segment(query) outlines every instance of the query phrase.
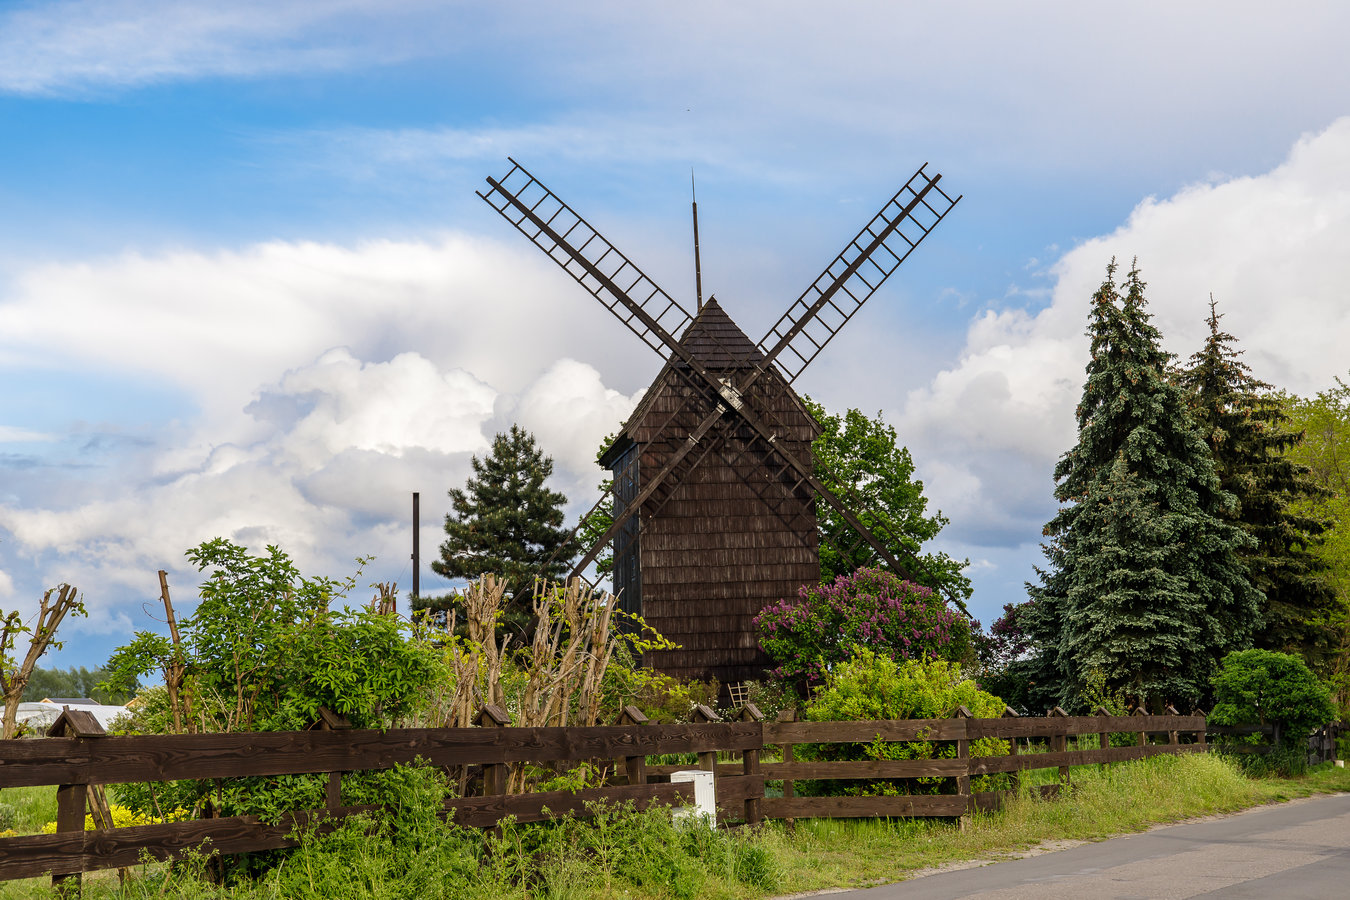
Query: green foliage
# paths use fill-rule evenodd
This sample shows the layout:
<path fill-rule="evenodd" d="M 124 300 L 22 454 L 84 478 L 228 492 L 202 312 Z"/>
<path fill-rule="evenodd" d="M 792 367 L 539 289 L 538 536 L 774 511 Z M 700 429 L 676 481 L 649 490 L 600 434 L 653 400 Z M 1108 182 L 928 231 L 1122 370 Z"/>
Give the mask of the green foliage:
<path fill-rule="evenodd" d="M 1298 654 L 1324 670 L 1338 641 L 1331 618 L 1338 605 L 1336 591 L 1326 578 L 1327 563 L 1315 553 L 1326 524 L 1318 518 L 1298 511 L 1298 502 L 1318 498 L 1326 492 L 1312 479 L 1310 469 L 1288 454 L 1303 438 L 1291 424 L 1271 386 L 1253 377 L 1234 346 L 1236 338 L 1219 330 L 1219 316 L 1211 298 L 1210 333 L 1202 350 L 1191 357 L 1191 365 L 1180 374 L 1180 382 L 1190 393 L 1191 411 L 1212 453 L 1223 490 L 1232 493 L 1237 501 L 1227 516 L 1255 540 L 1255 545 L 1241 552 L 1251 584 L 1262 593 L 1261 624 L 1253 636 L 1254 646 Z"/>
<path fill-rule="evenodd" d="M 180 622 L 181 644 L 176 647 L 160 635 L 141 631 L 109 660 L 110 686 L 114 689 L 177 659 L 186 667 L 178 714 L 189 730 L 208 732 L 303 730 L 316 722 L 320 706 L 346 716 L 359 728 L 389 727 L 408 714 L 442 672 L 436 649 L 412 635 L 405 620 L 364 609 L 332 608 L 354 586 L 356 575 L 342 582 L 303 576 L 283 551 L 271 546 L 260 556 L 219 537 L 186 552 L 200 571 L 212 571 L 199 590 L 201 600 L 192 614 Z M 188 781 L 162 785 L 123 785 L 116 789 L 119 798 L 135 811 L 159 818 L 173 809 L 200 810 L 208 800 L 221 815 L 255 814 L 272 819 L 289 810 L 322 806 L 324 775 L 229 780 L 219 786 Z M 122 729 L 129 733 L 173 732 L 175 716 L 165 687 L 142 691 L 142 701 Z M 364 777 L 378 782 L 383 776 L 372 774 L 344 779 L 344 791 L 361 791 Z"/>
<path fill-rule="evenodd" d="M 763 839 L 677 824 L 665 808 L 639 813 L 629 804 L 592 806 L 590 819 L 563 818 L 547 823 L 522 825 L 507 821 L 496 831 L 456 827 L 439 819 L 437 791 L 412 787 L 392 794 L 385 810 L 349 819 L 329 834 L 307 833 L 299 850 L 260 883 L 280 896 L 320 900 L 357 895 L 368 898 L 492 898 L 508 896 L 564 897 L 625 896 L 631 892 L 680 898 L 738 895 L 748 889 L 773 890 L 783 876 L 776 857 Z"/>
<path fill-rule="evenodd" d="M 1185 392 L 1165 377 L 1168 356 L 1145 308 L 1144 285 L 1136 268 L 1128 274 L 1123 298 L 1116 287 L 1114 260 L 1093 300 L 1089 329 L 1091 353 L 1083 395 L 1077 410 L 1078 441 L 1057 463 L 1055 497 L 1064 505 L 1045 528 L 1048 571 L 1039 571 L 1040 585 L 1028 585 L 1031 600 L 1019 617 L 1037 647 L 1032 674 L 1042 700 L 1071 706 L 1091 669 L 1105 672 L 1111 689 L 1122 688 L 1134 701 L 1157 709 L 1169 701 L 1180 707 L 1195 705 L 1207 691 L 1209 676 L 1224 653 L 1249 646 L 1259 619 L 1260 594 L 1250 585 L 1241 553 L 1257 544 L 1228 518 L 1235 500 L 1221 485 L 1203 435 L 1189 416 Z"/>
<path fill-rule="evenodd" d="M 830 414 L 807 396 L 802 401 L 823 430 L 812 446 L 818 478 L 851 506 L 865 525 L 884 542 L 895 559 L 910 570 L 908 579 L 948 596 L 968 599 L 973 591 L 969 580 L 962 572 L 968 561 L 955 561 L 942 552 L 922 553 L 922 545 L 936 537 L 949 520 L 939 512 L 928 517 L 922 481 L 914 480 L 914 466 L 908 448 L 898 444 L 896 429 L 882 420 L 880 412 L 873 419 L 852 408 L 842 416 Z M 827 504 L 819 504 L 817 512 L 820 535 L 821 576 L 824 583 L 864 567 L 879 565 L 876 554 L 865 542 L 846 552 L 858 540 L 856 532 Z"/>
<path fill-rule="evenodd" d="M 1302 749 L 1311 731 L 1335 719 L 1337 712 L 1329 688 L 1312 673 L 1302 659 L 1294 655 L 1257 649 L 1231 653 L 1225 657 L 1213 680 L 1216 703 L 1209 720 L 1220 725 L 1246 725 L 1276 723 L 1281 725 L 1281 741 L 1286 746 Z"/>
<path fill-rule="evenodd" d="M 1324 625 L 1334 636 L 1329 658 L 1316 669 L 1333 684 L 1344 718 L 1350 718 L 1350 384 L 1336 377 L 1335 385 L 1311 398 L 1286 396 L 1282 399 L 1292 427 L 1302 429 L 1304 440 L 1288 449 L 1287 454 L 1292 461 L 1309 469 L 1310 477 L 1320 493 L 1295 501 L 1295 511 L 1329 524 L 1314 552 L 1326 567 L 1325 573 L 1336 594 L 1336 606 L 1326 614 Z"/>
<path fill-rule="evenodd" d="M 103 705 L 123 705 L 135 695 L 139 682 L 117 691 L 102 690 L 102 683 L 106 681 L 111 673 L 106 666 L 90 670 L 83 666 L 66 669 L 55 668 L 51 669 L 35 668 L 22 695 L 23 702 L 36 702 L 48 697 L 88 697 Z"/>
<path fill-rule="evenodd" d="M 801 711 L 807 721 L 844 721 L 951 718 L 962 705 L 976 718 L 996 718 L 1002 714 L 1006 704 L 998 697 L 980 690 L 976 682 L 963 676 L 957 663 L 934 659 L 896 660 L 860 647 L 854 657 L 831 670 L 824 686 Z M 884 742 L 878 740 L 868 744 L 833 744 L 803 745 L 797 749 L 800 758 L 826 760 L 955 758 L 955 743 L 934 741 Z M 953 786 L 948 778 L 914 778 L 917 786 L 900 781 L 866 782 L 800 782 L 804 794 L 936 793 Z M 1006 755 L 1010 745 L 1001 739 L 983 738 L 970 742 L 971 757 Z M 972 791 L 992 790 L 1004 780 L 981 775 L 972 780 Z"/>
<path fill-rule="evenodd" d="M 715 706 L 719 692 L 717 680 L 701 681 L 676 678 L 639 665 L 640 653 L 636 654 L 622 641 L 615 649 L 605 673 L 603 684 L 604 709 L 601 722 L 612 722 L 626 705 L 636 706 L 648 719 L 651 724 L 687 723 L 696 704 Z"/>
<path fill-rule="evenodd" d="M 836 578 L 830 583 L 802 586 L 798 597 L 767 605 L 754 620 L 761 647 L 776 664 L 773 675 L 801 688 L 820 684 L 835 665 L 853 657 L 858 648 L 869 648 L 902 660 L 926 655 L 964 662 L 972 656 L 970 623 L 961 614 L 947 607 L 942 597 L 929 588 L 906 581 L 886 570 L 865 568 Z"/>
<path fill-rule="evenodd" d="M 531 433 L 513 424 L 508 433 L 495 435 L 489 456 L 472 458 L 472 474 L 462 489 L 448 490 L 453 510 L 445 518 L 446 539 L 440 547 L 440 559 L 431 563 L 434 572 L 449 579 L 475 579 L 488 572 L 506 579 L 508 594 L 513 595 L 505 617 L 507 626 L 522 631 L 530 617 L 529 589 L 535 577 L 561 579 L 579 547 L 563 524 L 566 496 L 544 486 L 553 469 L 552 459 L 543 455 Z M 429 608 L 427 604 L 414 601 L 414 608 Z"/>

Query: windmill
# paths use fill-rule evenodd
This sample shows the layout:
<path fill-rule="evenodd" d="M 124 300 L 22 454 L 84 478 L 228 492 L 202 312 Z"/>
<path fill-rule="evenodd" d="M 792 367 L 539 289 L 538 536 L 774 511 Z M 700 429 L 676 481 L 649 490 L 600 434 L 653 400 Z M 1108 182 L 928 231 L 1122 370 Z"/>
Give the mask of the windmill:
<path fill-rule="evenodd" d="M 573 567 L 578 577 L 607 546 L 614 549 L 614 587 L 623 609 L 641 615 L 679 648 L 645 654 L 644 664 L 679 677 L 716 678 L 727 686 L 760 676 L 769 661 L 758 647 L 752 619 L 766 604 L 795 595 L 799 585 L 819 580 L 819 541 L 849 556 L 861 550 L 874 562 L 904 576 L 923 563 L 910 553 L 903 563 L 889 549 L 904 544 L 881 517 L 868 515 L 846 487 L 841 497 L 816 478 L 810 447 L 819 430 L 791 384 L 957 203 L 922 166 L 845 247 L 757 344 L 750 341 L 713 297 L 703 303 L 700 280 L 693 314 L 659 287 L 590 224 L 513 159 L 503 179 L 487 178 L 488 190 L 478 194 L 665 360 L 661 371 L 601 462 L 613 471 L 613 497 L 603 497 L 583 520 L 612 504 L 612 523 Z M 816 511 L 821 502 L 835 511 L 839 533 L 819 534 Z"/>

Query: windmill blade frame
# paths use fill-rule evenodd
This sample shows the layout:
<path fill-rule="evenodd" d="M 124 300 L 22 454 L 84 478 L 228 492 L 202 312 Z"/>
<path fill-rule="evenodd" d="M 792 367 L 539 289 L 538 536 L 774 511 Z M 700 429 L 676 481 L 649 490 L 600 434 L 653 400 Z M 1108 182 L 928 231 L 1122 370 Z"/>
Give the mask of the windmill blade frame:
<path fill-rule="evenodd" d="M 486 178 L 491 190 L 477 194 L 593 295 L 645 343 L 672 363 L 684 363 L 672 367 L 696 393 L 707 398 L 713 407 L 681 445 L 577 563 L 572 575 L 579 575 L 618 534 L 723 417 L 730 413 L 750 427 L 760 452 L 787 465 L 798 480 L 829 505 L 892 569 L 906 571 L 881 540 L 815 475 L 811 467 L 776 445 L 776 436 L 742 400 L 760 378 L 777 369 L 773 360 L 804 334 L 814 348 L 809 356 L 792 349 L 801 361 L 784 381 L 789 384 L 957 202 L 936 187 L 940 175 L 929 179 L 922 167 L 845 249 L 769 333 L 779 339 L 737 384 L 713 375 L 672 333 L 682 331 L 694 318 L 584 219 L 512 158 L 512 168 L 503 179 Z M 817 342 L 808 329 L 827 305 L 844 316 L 840 322 L 826 326 L 827 335 Z M 893 261 L 876 269 L 883 274 L 874 283 L 857 274 L 877 250 L 885 249 Z M 900 229 L 921 204 L 937 217 L 930 225 L 918 224 L 919 236 L 912 238 Z M 832 300 L 841 290 L 854 301 L 853 307 L 846 315 Z M 934 190 L 948 202 L 939 214 L 925 199 Z M 897 254 L 885 242 L 898 232 L 908 248 Z M 860 298 L 846 283 L 856 277 L 868 288 Z M 887 213 L 908 190 L 913 196 L 894 214 Z M 639 302 L 629 293 L 636 287 L 643 298 Z M 818 296 L 808 305 L 805 300 L 814 290 Z M 859 243 L 864 234 L 870 236 L 866 247 Z M 829 285 L 818 287 L 829 276 Z M 803 311 L 791 317 L 799 305 Z"/>

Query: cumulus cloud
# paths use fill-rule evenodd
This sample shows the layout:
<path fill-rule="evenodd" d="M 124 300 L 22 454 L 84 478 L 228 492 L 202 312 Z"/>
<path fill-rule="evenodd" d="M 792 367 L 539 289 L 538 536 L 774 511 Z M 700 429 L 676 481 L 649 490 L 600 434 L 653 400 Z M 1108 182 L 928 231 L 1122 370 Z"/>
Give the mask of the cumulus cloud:
<path fill-rule="evenodd" d="M 1350 346 L 1350 307 L 1343 289 L 1350 276 L 1350 166 L 1350 121 L 1349 117 L 1298 141 L 1284 162 L 1265 174 L 1194 184 L 1165 199 L 1148 198 L 1111 234 L 1089 240 L 1065 254 L 1053 267 L 1055 283 L 1049 304 L 1040 310 L 990 309 L 973 320 L 959 361 L 907 396 L 899 426 L 920 460 L 933 460 L 926 470 L 930 494 L 953 520 L 952 532 L 970 542 L 1011 546 L 1031 540 L 1052 509 L 1050 473 L 1055 460 L 1075 439 L 1074 407 L 1081 393 L 1087 356 L 1086 325 L 1089 299 L 1113 256 L 1125 267 L 1138 257 L 1155 323 L 1163 333 L 1166 348 L 1184 358 L 1202 345 L 1210 293 L 1218 300 L 1225 329 L 1237 336 L 1257 377 L 1301 394 L 1323 389 L 1347 369 L 1346 346 Z"/>
<path fill-rule="evenodd" d="M 130 253 L 94 261 L 42 263 L 15 273 L 9 295 L 0 301 L 0 364 L 40 371 L 57 365 L 136 377 L 186 390 L 208 415 L 239 412 L 239 398 L 294 365 L 337 346 L 348 346 L 360 359 L 390 358 L 412 349 L 438 365 L 465 369 L 501 390 L 519 392 L 562 354 L 584 355 L 610 338 L 608 314 L 522 241 L 501 242 L 455 234 L 433 241 L 371 241 L 352 246 L 299 242 L 272 242 L 210 253 L 182 249 L 155 254 Z M 619 376 L 653 367 L 645 348 L 627 339 L 604 354 Z"/>
<path fill-rule="evenodd" d="M 635 399 L 605 387 L 597 371 L 583 363 L 562 359 L 523 390 L 519 398 L 503 394 L 463 369 L 446 369 L 411 351 L 384 362 L 361 361 L 347 348 L 337 348 L 259 388 L 246 408 L 252 426 L 202 432 L 189 446 L 168 448 L 162 458 L 124 479 L 91 486 L 92 495 L 64 509 L 0 505 L 0 526 L 47 577 L 102 586 L 101 596 L 145 589 L 148 574 L 165 567 L 188 579 L 180 555 L 184 548 L 219 535 L 256 547 L 274 543 L 286 548 L 307 571 L 341 573 L 355 556 L 381 556 L 379 576 L 389 581 L 406 573 L 408 494 L 422 490 L 427 499 L 424 544 L 436 546 L 444 489 L 464 483 L 471 455 L 485 452 L 492 432 L 512 417 L 536 431 L 545 452 L 555 456 L 567 483 L 595 483 L 594 446 L 631 411 Z M 99 614 L 105 624 L 119 613 L 108 607 Z"/>

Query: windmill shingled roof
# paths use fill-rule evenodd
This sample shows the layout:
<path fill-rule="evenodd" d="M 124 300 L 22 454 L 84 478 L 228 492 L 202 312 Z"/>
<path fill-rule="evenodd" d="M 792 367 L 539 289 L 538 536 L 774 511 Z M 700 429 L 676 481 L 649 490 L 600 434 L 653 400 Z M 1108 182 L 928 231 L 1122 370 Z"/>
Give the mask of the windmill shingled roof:
<path fill-rule="evenodd" d="M 714 298 L 710 298 L 703 307 L 680 339 L 680 343 L 689 350 L 693 357 L 710 369 L 726 369 L 752 366 L 763 359 L 763 354 L 726 313 Z M 684 365 L 677 358 L 675 365 Z"/>

